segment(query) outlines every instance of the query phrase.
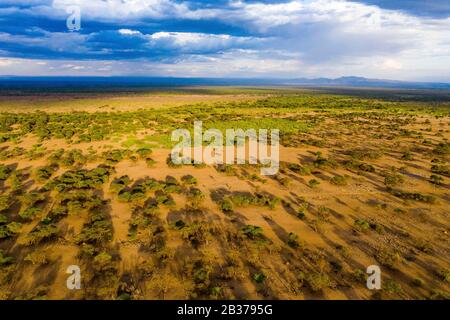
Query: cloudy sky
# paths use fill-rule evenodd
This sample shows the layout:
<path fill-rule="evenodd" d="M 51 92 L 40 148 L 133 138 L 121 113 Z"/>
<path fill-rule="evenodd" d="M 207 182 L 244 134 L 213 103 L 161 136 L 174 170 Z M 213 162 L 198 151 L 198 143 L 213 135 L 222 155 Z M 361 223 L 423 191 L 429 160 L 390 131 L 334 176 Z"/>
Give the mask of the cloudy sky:
<path fill-rule="evenodd" d="M 204 0 L 200 1 L 160 0 L 0 0 L 0 75 L 119 75 L 197 77 L 280 77 L 284 78 L 358 76 L 389 79 L 450 82 L 450 0 L 308 0 Z M 81 11 L 81 30 L 69 31 L 67 21 L 75 5 Z"/>

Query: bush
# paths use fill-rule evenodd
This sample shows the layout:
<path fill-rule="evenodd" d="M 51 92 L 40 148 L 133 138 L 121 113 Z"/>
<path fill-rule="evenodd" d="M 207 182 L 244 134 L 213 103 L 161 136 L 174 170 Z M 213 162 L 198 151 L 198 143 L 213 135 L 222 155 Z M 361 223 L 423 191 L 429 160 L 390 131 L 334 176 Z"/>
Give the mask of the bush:
<path fill-rule="evenodd" d="M 166 164 L 167 164 L 169 168 L 178 168 L 182 167 L 182 164 L 175 164 L 172 160 L 172 158 L 170 154 L 169 155 L 166 160 Z"/>
<path fill-rule="evenodd" d="M 183 228 L 182 229 L 182 237 L 183 239 L 188 241 L 195 247 L 205 244 L 209 234 L 209 228 L 207 224 L 202 222 L 196 222 Z"/>
<path fill-rule="evenodd" d="M 433 165 L 431 168 L 431 172 L 437 174 L 445 176 L 450 177 L 450 168 L 449 170 L 448 166 L 442 165 Z"/>
<path fill-rule="evenodd" d="M 242 229 L 242 233 L 250 239 L 254 240 L 263 237 L 263 230 L 261 227 L 252 225 L 247 225 Z"/>
<path fill-rule="evenodd" d="M 441 176 L 435 175 L 431 175 L 429 181 L 431 183 L 437 185 L 442 185 L 444 180 Z"/>
<path fill-rule="evenodd" d="M 439 276 L 442 281 L 446 282 L 450 282 L 450 268 L 446 269 L 443 269 L 439 271 Z"/>
<path fill-rule="evenodd" d="M 315 179 L 311 179 L 308 183 L 308 186 L 312 188 L 314 188 L 320 184 L 320 182 L 319 181 Z"/>
<path fill-rule="evenodd" d="M 316 292 L 322 290 L 331 286 L 331 282 L 328 276 L 324 273 L 323 273 L 314 272 L 307 275 L 306 279 L 308 283 L 312 290 Z"/>
<path fill-rule="evenodd" d="M 433 151 L 433 153 L 440 155 L 446 155 L 450 154 L 450 143 L 439 143 L 439 144 Z"/>
<path fill-rule="evenodd" d="M 414 285 L 416 287 L 422 287 L 424 285 L 424 281 L 423 280 L 419 278 L 416 278 L 412 280 L 412 285 Z"/>
<path fill-rule="evenodd" d="M 19 233 L 22 226 L 22 224 L 17 222 L 12 222 L 6 225 L 0 225 L 0 239 L 7 238 L 15 235 Z"/>
<path fill-rule="evenodd" d="M 360 162 L 352 159 L 344 162 L 344 166 L 348 169 L 361 171 L 364 172 L 374 173 L 375 172 L 375 168 L 373 165 Z"/>
<path fill-rule="evenodd" d="M 125 175 L 111 182 L 110 187 L 110 191 L 116 193 L 118 193 L 127 187 L 131 182 L 131 180 L 128 175 Z"/>
<path fill-rule="evenodd" d="M 49 166 L 43 166 L 45 167 L 40 167 L 36 169 L 35 173 L 36 177 L 39 182 L 43 182 L 47 180 L 53 175 L 56 170 L 55 167 Z"/>
<path fill-rule="evenodd" d="M 299 246 L 299 244 L 298 239 L 299 239 L 298 235 L 295 234 L 291 232 L 288 236 L 288 242 L 287 240 L 288 245 L 294 248 L 300 247 Z"/>
<path fill-rule="evenodd" d="M 186 185 L 196 185 L 198 181 L 197 180 L 196 178 L 191 175 L 186 175 L 181 178 L 182 182 Z"/>
<path fill-rule="evenodd" d="M 58 231 L 56 226 L 52 224 L 48 225 L 44 224 L 40 224 L 27 235 L 24 240 L 23 244 L 26 245 L 32 245 L 37 244 L 44 240 L 50 239 L 56 235 Z"/>
<path fill-rule="evenodd" d="M 4 254 L 3 250 L 0 250 L 0 267 L 13 263 L 14 259 L 13 257 L 7 256 Z"/>
<path fill-rule="evenodd" d="M 313 163 L 314 166 L 318 168 L 326 168 L 324 167 L 336 168 L 337 164 L 335 160 L 333 159 L 326 158 L 322 156 L 321 152 L 317 152 L 317 157 L 315 161 Z"/>
<path fill-rule="evenodd" d="M 10 195 L 1 195 L 0 198 L 0 212 L 4 211 L 8 209 L 9 209 L 13 202 L 13 201 Z"/>
<path fill-rule="evenodd" d="M 385 175 L 385 178 L 384 183 L 387 187 L 391 187 L 399 185 L 404 183 L 404 178 L 399 174 L 393 173 L 389 173 Z"/>
<path fill-rule="evenodd" d="M 93 267 L 95 271 L 99 272 L 103 271 L 107 271 L 113 269 L 112 258 L 112 256 L 108 254 L 109 253 L 103 251 L 94 257 L 93 262 Z"/>
<path fill-rule="evenodd" d="M 356 149 L 349 152 L 349 155 L 353 158 L 359 160 L 374 160 L 380 158 L 382 155 L 382 153 L 378 151 L 368 149 L 364 149 L 362 148 L 360 149 Z"/>
<path fill-rule="evenodd" d="M 384 281 L 384 284 L 382 289 L 386 292 L 390 294 L 399 294 L 402 292 L 402 288 L 401 285 L 390 279 L 388 279 Z"/>
<path fill-rule="evenodd" d="M 398 265 L 401 261 L 402 260 L 399 254 L 395 252 L 385 251 L 387 250 L 382 250 L 377 254 L 376 258 L 382 265 L 392 269 L 396 269 Z"/>
<path fill-rule="evenodd" d="M 34 207 L 30 206 L 32 207 L 28 207 L 20 212 L 19 211 L 19 215 L 22 219 L 27 220 L 31 220 L 35 217 L 40 213 L 41 213 L 43 209 L 39 207 Z"/>
<path fill-rule="evenodd" d="M 233 211 L 233 202 L 228 198 L 224 198 L 220 203 L 220 209 L 224 212 L 229 212 Z"/>
<path fill-rule="evenodd" d="M 347 185 L 347 178 L 343 176 L 337 175 L 330 180 L 330 182 L 331 184 L 339 186 L 343 186 Z"/>
<path fill-rule="evenodd" d="M 266 278 L 266 276 L 262 273 L 257 273 L 253 275 L 253 280 L 258 283 L 260 284 L 264 282 Z"/>
<path fill-rule="evenodd" d="M 113 168 L 106 166 L 100 166 L 96 168 L 91 170 L 86 170 L 68 171 L 63 174 L 52 181 L 47 187 L 49 189 L 55 189 L 60 192 L 64 192 L 75 189 L 87 189 L 96 188 L 108 181 L 110 174 L 112 174 L 114 170 Z"/>
<path fill-rule="evenodd" d="M 297 211 L 297 217 L 302 220 L 305 220 L 306 218 L 306 212 L 305 214 L 306 208 L 302 208 L 304 207 L 300 208 Z"/>
<path fill-rule="evenodd" d="M 155 199 L 157 203 L 158 204 L 162 204 L 167 206 L 171 206 L 175 205 L 175 202 L 173 198 L 169 195 L 163 192 L 159 191 L 160 192 L 155 193 L 156 198 Z"/>
<path fill-rule="evenodd" d="M 190 188 L 187 194 L 187 198 L 191 203 L 194 207 L 198 206 L 205 197 L 205 196 L 200 189 L 194 188 Z"/>
<path fill-rule="evenodd" d="M 112 237 L 111 225 L 108 221 L 100 220 L 102 221 L 97 221 L 93 223 L 87 227 L 83 229 L 81 233 L 77 238 L 77 243 L 100 243 L 107 240 L 111 239 Z"/>
<path fill-rule="evenodd" d="M 36 265 L 43 265 L 49 263 L 47 255 L 45 252 L 33 252 L 24 257 L 24 261 L 30 262 L 31 264 Z"/>
<path fill-rule="evenodd" d="M 0 180 L 5 180 L 9 177 L 12 172 L 12 169 L 2 164 L 0 164 Z"/>
<path fill-rule="evenodd" d="M 217 171 L 221 173 L 225 173 L 226 175 L 231 176 L 236 175 L 236 171 L 234 167 L 232 165 L 226 164 L 220 164 L 215 167 Z"/>
<path fill-rule="evenodd" d="M 136 150 L 136 152 L 142 159 L 146 159 L 152 152 L 151 148 L 147 147 L 143 147 Z"/>
<path fill-rule="evenodd" d="M 390 190 L 390 193 L 399 198 L 407 200 L 413 200 L 421 202 L 430 203 L 430 204 L 435 203 L 436 199 L 434 196 L 430 195 L 424 195 L 418 192 L 408 192 L 397 190 Z"/>
<path fill-rule="evenodd" d="M 412 161 L 413 159 L 412 153 L 411 152 L 407 152 L 403 154 L 401 158 L 403 160 L 408 161 Z"/>
<path fill-rule="evenodd" d="M 355 220 L 355 226 L 357 229 L 362 231 L 370 229 L 370 225 L 368 221 L 361 219 L 357 219 L 359 220 Z"/>
<path fill-rule="evenodd" d="M 265 194 L 257 194 L 255 195 L 243 193 L 239 193 L 229 196 L 228 198 L 235 206 L 240 207 L 247 207 L 252 205 L 259 206 L 265 206 L 271 208 L 269 209 L 274 209 L 276 205 L 280 202 L 280 198 L 270 196 Z"/>

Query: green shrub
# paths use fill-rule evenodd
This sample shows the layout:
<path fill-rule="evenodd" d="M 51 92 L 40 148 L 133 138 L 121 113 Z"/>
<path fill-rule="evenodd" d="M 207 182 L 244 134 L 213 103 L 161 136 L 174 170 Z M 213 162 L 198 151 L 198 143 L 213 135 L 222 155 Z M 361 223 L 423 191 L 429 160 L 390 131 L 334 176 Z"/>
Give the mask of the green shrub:
<path fill-rule="evenodd" d="M 450 154 L 450 143 L 446 142 L 448 143 L 439 143 L 439 145 L 434 148 L 433 153 L 440 155 L 446 155 Z"/>
<path fill-rule="evenodd" d="M 287 242 L 289 246 L 295 248 L 299 247 L 299 244 L 298 239 L 299 239 L 298 235 L 295 234 L 291 232 L 292 233 L 289 233 Z"/>
<path fill-rule="evenodd" d="M 337 175 L 330 180 L 330 182 L 331 184 L 339 186 L 343 186 L 347 185 L 347 178 L 343 176 Z"/>
<path fill-rule="evenodd" d="M 102 221 L 96 221 L 86 228 L 84 228 L 79 236 L 78 235 L 77 242 L 80 243 L 100 243 L 107 240 L 110 240 L 112 237 L 111 224 L 107 221 Z"/>
<path fill-rule="evenodd" d="M 35 228 L 25 237 L 24 242 L 23 244 L 28 245 L 32 245 L 37 244 L 44 240 L 49 239 L 53 237 L 57 234 L 58 231 L 56 226 L 52 224 L 47 225 L 45 224 L 40 224 Z"/>
<path fill-rule="evenodd" d="M 209 228 L 207 224 L 203 222 L 195 222 L 194 224 L 188 225 L 183 228 L 182 229 L 182 237 L 183 239 L 188 241 L 195 247 L 205 244 L 208 238 L 209 234 Z"/>
<path fill-rule="evenodd" d="M 385 178 L 384 183 L 387 187 L 391 187 L 399 185 L 404 183 L 404 177 L 399 174 L 393 173 L 389 173 L 385 175 Z"/>
<path fill-rule="evenodd" d="M 310 181 L 309 179 L 308 185 L 309 187 L 314 188 L 320 184 L 320 182 L 319 181 L 315 179 L 311 179 Z"/>
<path fill-rule="evenodd" d="M 0 180 L 5 180 L 9 177 L 12 172 L 12 169 L 2 164 L 0 164 Z"/>
<path fill-rule="evenodd" d="M 260 284 L 264 282 L 266 278 L 266 276 L 262 273 L 255 273 L 253 276 L 253 280 L 258 283 Z"/>
<path fill-rule="evenodd" d="M 378 151 L 367 149 L 362 148 L 358 149 L 355 149 L 349 152 L 349 155 L 353 158 L 359 160 L 374 160 L 380 158 L 382 155 L 382 153 Z"/>
<path fill-rule="evenodd" d="M 14 259 L 13 257 L 7 256 L 4 254 L 3 250 L 0 250 L 0 267 L 13 263 Z"/>
<path fill-rule="evenodd" d="M 436 199 L 434 196 L 430 195 L 424 195 L 418 192 L 409 192 L 398 190 L 390 190 L 390 193 L 399 198 L 407 200 L 413 200 L 421 202 L 430 203 L 430 204 L 435 203 Z"/>
<path fill-rule="evenodd" d="M 107 253 L 108 252 L 103 251 L 102 252 L 96 255 L 93 260 L 93 267 L 95 271 L 99 272 L 103 271 L 107 271 L 113 269 L 112 258 L 112 256 Z"/>
<path fill-rule="evenodd" d="M 13 202 L 13 200 L 11 196 L 9 195 L 0 195 L 0 212 L 4 211 L 8 209 L 9 209 Z"/>
<path fill-rule="evenodd" d="M 403 154 L 401 158 L 403 160 L 407 161 L 411 161 L 413 160 L 413 156 L 411 152 L 407 152 Z"/>
<path fill-rule="evenodd" d="M 41 182 L 48 180 L 54 173 L 56 170 L 54 167 L 50 166 L 43 166 L 45 167 L 40 167 L 36 169 L 35 174 L 38 181 Z"/>
<path fill-rule="evenodd" d="M 233 211 L 233 202 L 228 198 L 224 198 L 220 203 L 220 209 L 224 212 L 229 212 Z"/>
<path fill-rule="evenodd" d="M 4 254 L 3 250 L 0 250 L 0 267 L 10 264 L 14 262 L 14 258 L 13 257 L 9 257 Z"/>
<path fill-rule="evenodd" d="M 96 168 L 91 170 L 86 170 L 68 171 L 53 180 L 47 187 L 49 189 L 55 189 L 60 192 L 65 192 L 70 190 L 79 189 L 87 189 L 96 188 L 108 181 L 110 175 L 114 172 L 113 168 L 106 166 L 100 166 Z"/>
<path fill-rule="evenodd" d="M 182 182 L 186 185 L 196 185 L 198 182 L 196 178 L 191 175 L 186 175 L 181 178 Z"/>
<path fill-rule="evenodd" d="M 173 198 L 169 195 L 163 192 L 159 192 L 155 193 L 156 198 L 155 199 L 157 203 L 158 204 L 162 204 L 167 206 L 171 206 L 175 205 L 175 202 Z"/>
<path fill-rule="evenodd" d="M 242 229 L 242 233 L 250 239 L 254 240 L 263 237 L 263 230 L 261 227 L 252 225 L 247 225 Z"/>
<path fill-rule="evenodd" d="M 433 165 L 431 168 L 431 172 L 437 174 L 442 175 L 448 177 L 450 177 L 450 168 L 449 170 L 448 166 L 442 165 Z"/>
<path fill-rule="evenodd" d="M 323 157 L 321 152 L 317 152 L 317 158 L 314 160 L 313 165 L 318 168 L 326 168 L 324 167 L 336 168 L 337 164 L 335 160 L 333 159 Z"/>
<path fill-rule="evenodd" d="M 423 280 L 419 278 L 416 278 L 412 280 L 412 284 L 416 287 L 423 287 L 424 283 L 424 281 Z"/>
<path fill-rule="evenodd" d="M 307 281 L 312 290 L 316 292 L 322 290 L 331 286 L 331 281 L 328 276 L 324 273 L 320 272 L 314 272 L 307 275 L 306 278 Z"/>
<path fill-rule="evenodd" d="M 201 190 L 196 188 L 190 188 L 187 194 L 187 198 L 189 202 L 190 201 L 192 205 L 196 207 L 197 206 L 201 203 L 200 202 L 204 200 L 205 196 Z"/>
<path fill-rule="evenodd" d="M 366 230 L 370 229 L 370 225 L 368 221 L 361 219 L 357 219 L 359 220 L 355 220 L 355 227 L 358 229 L 363 231 Z"/>
<path fill-rule="evenodd" d="M 397 269 L 398 265 L 402 260 L 400 255 L 396 252 L 387 251 L 385 250 L 380 250 L 376 257 L 377 259 L 382 265 L 392 269 Z"/>
<path fill-rule="evenodd" d="M 30 206 L 32 207 L 27 207 L 27 208 L 19 212 L 19 215 L 22 219 L 27 220 L 31 220 L 35 217 L 40 213 L 41 213 L 43 209 L 39 207 L 34 207 Z"/>
<path fill-rule="evenodd" d="M 431 175 L 429 181 L 431 183 L 437 185 L 442 185 L 444 180 L 441 176 L 435 175 Z"/>
<path fill-rule="evenodd" d="M 7 229 L 9 233 L 14 234 L 15 234 L 19 233 L 22 226 L 22 224 L 17 222 L 12 222 L 7 225 L 6 226 Z"/>
<path fill-rule="evenodd" d="M 443 269 L 439 271 L 439 276 L 441 280 L 446 282 L 450 282 L 450 268 L 446 269 Z"/>
<path fill-rule="evenodd" d="M 127 176 L 129 175 L 125 175 L 121 177 L 112 181 L 110 185 L 110 188 L 111 192 L 118 193 L 124 189 L 131 183 L 131 179 Z"/>
<path fill-rule="evenodd" d="M 402 288 L 401 285 L 394 281 L 390 279 L 386 279 L 384 282 L 383 288 L 382 289 L 386 292 L 390 294 L 399 294 L 402 292 Z"/>
<path fill-rule="evenodd" d="M 137 150 L 136 151 L 137 154 L 143 159 L 149 158 L 148 157 L 152 152 L 151 148 L 147 147 L 142 147 Z"/>

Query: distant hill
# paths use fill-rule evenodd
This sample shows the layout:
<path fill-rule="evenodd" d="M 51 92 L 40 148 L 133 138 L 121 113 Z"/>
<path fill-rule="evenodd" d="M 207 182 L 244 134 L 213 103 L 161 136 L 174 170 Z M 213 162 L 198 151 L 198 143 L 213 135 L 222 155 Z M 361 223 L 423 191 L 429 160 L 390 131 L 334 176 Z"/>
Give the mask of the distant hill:
<path fill-rule="evenodd" d="M 410 82 L 394 80 L 376 79 L 372 79 L 361 77 L 347 76 L 349 77 L 342 77 L 334 79 L 326 78 L 320 78 L 310 79 L 302 78 L 289 80 L 285 82 L 286 84 L 297 85 L 324 86 L 334 86 L 357 87 L 372 87 L 395 88 L 427 89 L 450 89 L 450 83 L 421 82 Z"/>
<path fill-rule="evenodd" d="M 123 76 L 117 77 L 34 77 L 12 76 L 0 76 L 0 90 L 18 90 L 35 89 L 40 90 L 71 89 L 116 88 L 135 88 L 158 87 L 181 86 L 287 86 L 341 87 L 366 87 L 416 89 L 450 89 L 450 83 L 420 82 L 410 82 L 394 80 L 376 79 L 372 79 L 361 77 L 350 76 L 337 78 L 314 78 L 310 79 L 306 78 L 282 79 L 244 78 L 184 78 L 162 77 L 127 77 Z"/>

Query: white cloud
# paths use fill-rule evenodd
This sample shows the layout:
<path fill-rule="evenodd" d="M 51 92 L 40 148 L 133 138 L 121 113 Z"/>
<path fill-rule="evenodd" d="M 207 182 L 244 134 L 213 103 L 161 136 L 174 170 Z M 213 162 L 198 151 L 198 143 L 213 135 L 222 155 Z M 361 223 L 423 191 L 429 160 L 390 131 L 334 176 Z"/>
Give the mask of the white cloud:
<path fill-rule="evenodd" d="M 123 35 L 141 35 L 141 32 L 135 30 L 127 29 L 119 29 L 118 32 Z"/>
<path fill-rule="evenodd" d="M 238 46 L 245 46 L 250 44 L 255 45 L 258 43 L 258 39 L 250 37 L 238 37 L 222 34 L 209 34 L 201 33 L 179 32 L 158 32 L 147 36 L 150 46 L 161 49 L 175 49 L 184 52 L 189 52 L 210 51 L 214 52 L 219 50 L 223 50 Z"/>
<path fill-rule="evenodd" d="M 89 19 L 107 21 L 119 21 L 143 18 L 154 18 L 179 17 L 187 15 L 195 16 L 196 12 L 191 11 L 186 3 L 180 3 L 170 0 L 105 0 L 101 1 L 89 0 L 54 0 L 52 7 L 61 11 L 70 6 L 80 6 L 82 17 Z"/>

